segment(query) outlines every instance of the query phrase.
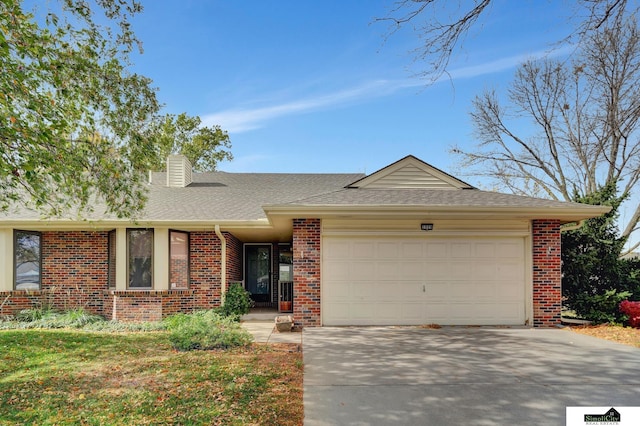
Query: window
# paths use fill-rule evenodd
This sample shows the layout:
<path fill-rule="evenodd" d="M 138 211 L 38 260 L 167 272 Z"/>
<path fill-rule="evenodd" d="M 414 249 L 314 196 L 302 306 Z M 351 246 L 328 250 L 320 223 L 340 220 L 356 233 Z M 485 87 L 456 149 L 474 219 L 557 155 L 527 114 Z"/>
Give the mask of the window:
<path fill-rule="evenodd" d="M 39 290 L 41 283 L 41 233 L 29 231 L 20 231 L 16 230 L 14 233 L 14 264 L 15 268 L 14 281 L 14 288 L 17 290 Z"/>
<path fill-rule="evenodd" d="M 129 288 L 152 288 L 153 254 L 153 229 L 127 229 L 128 281 Z"/>
<path fill-rule="evenodd" d="M 108 288 L 113 289 L 116 287 L 116 232 L 117 231 L 113 230 L 108 233 Z"/>
<path fill-rule="evenodd" d="M 169 251 L 169 277 L 171 284 L 171 288 L 189 288 L 189 232 L 169 231 L 169 238 L 170 242 Z"/>

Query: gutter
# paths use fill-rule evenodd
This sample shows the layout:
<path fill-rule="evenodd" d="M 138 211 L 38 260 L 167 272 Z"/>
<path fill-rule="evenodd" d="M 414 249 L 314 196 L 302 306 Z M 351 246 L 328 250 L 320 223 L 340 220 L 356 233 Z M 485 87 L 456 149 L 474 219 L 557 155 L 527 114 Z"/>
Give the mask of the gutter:
<path fill-rule="evenodd" d="M 226 291 L 226 240 L 220 229 L 220 225 L 216 224 L 214 229 L 216 234 L 221 242 L 221 259 L 220 264 L 221 270 L 220 275 L 221 273 L 221 306 L 224 304 Z"/>

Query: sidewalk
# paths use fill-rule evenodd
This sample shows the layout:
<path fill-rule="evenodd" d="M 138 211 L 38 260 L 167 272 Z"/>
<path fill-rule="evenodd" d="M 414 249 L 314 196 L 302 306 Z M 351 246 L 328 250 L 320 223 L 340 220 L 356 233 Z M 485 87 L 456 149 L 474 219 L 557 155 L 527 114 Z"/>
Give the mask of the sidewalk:
<path fill-rule="evenodd" d="M 302 344 L 302 332 L 278 332 L 275 327 L 275 323 L 272 321 L 242 321 L 241 326 L 251 333 L 256 343 L 285 343 Z"/>

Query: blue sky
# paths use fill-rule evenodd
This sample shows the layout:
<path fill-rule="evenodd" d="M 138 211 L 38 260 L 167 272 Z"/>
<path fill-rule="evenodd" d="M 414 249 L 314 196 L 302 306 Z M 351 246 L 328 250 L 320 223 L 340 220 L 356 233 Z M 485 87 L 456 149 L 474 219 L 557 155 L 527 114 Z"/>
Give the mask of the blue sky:
<path fill-rule="evenodd" d="M 374 21 L 376 17 L 384 17 L 393 6 L 393 0 L 279 0 L 275 1 L 149 0 L 143 2 L 146 11 L 134 19 L 134 30 L 144 44 L 144 54 L 134 57 L 134 70 L 152 78 L 167 112 L 200 116 L 207 125 L 217 124 L 229 132 L 235 160 L 219 164 L 219 170 L 240 172 L 373 172 L 407 155 L 412 154 L 448 172 L 463 177 L 465 173 L 455 168 L 456 158 L 447 152 L 452 145 L 467 147 L 475 143 L 469 114 L 472 98 L 486 89 L 506 90 L 517 64 L 527 58 L 541 55 L 556 41 L 568 33 L 569 1 L 525 1 L 495 0 L 489 14 L 467 38 L 464 50 L 456 54 L 449 67 L 452 77 L 429 86 L 412 75 L 423 66 L 414 60 L 411 51 L 419 45 L 418 37 L 409 26 L 387 38 L 390 24 Z M 464 177 L 473 184 L 475 179 Z"/>

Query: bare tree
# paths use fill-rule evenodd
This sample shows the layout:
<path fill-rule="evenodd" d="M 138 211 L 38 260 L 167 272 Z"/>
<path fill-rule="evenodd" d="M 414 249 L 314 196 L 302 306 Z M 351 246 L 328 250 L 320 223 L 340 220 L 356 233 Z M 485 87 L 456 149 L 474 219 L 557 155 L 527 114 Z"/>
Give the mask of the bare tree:
<path fill-rule="evenodd" d="M 613 183 L 617 185 L 620 195 L 632 194 L 639 189 L 640 173 L 640 35 L 635 17 L 619 13 L 610 17 L 585 39 L 572 62 L 564 63 L 549 59 L 529 61 L 519 67 L 504 101 L 493 91 L 485 92 L 474 99 L 471 115 L 479 142 L 478 146 L 469 151 L 453 148 L 454 153 L 459 154 L 464 165 L 471 168 L 470 174 L 488 176 L 515 193 L 546 196 L 555 199 L 570 200 L 593 193 L 603 186 Z M 640 204 L 631 197 L 627 202 L 633 214 L 622 230 L 622 237 L 628 237 L 637 230 L 640 217 Z"/>
<path fill-rule="evenodd" d="M 375 19 L 377 22 L 391 22 L 390 35 L 405 26 L 411 26 L 417 34 L 421 44 L 414 50 L 416 60 L 424 63 L 424 69 L 417 75 L 432 82 L 437 80 L 446 72 L 451 57 L 455 51 L 462 48 L 467 35 L 476 28 L 481 17 L 491 13 L 493 0 L 397 0 L 387 16 Z M 591 33 L 598 30 L 611 20 L 623 12 L 635 13 L 639 7 L 635 0 L 574 0 L 575 4 L 573 15 L 567 17 L 574 29 L 565 40 L 558 40 L 559 43 L 567 42 L 579 42 Z"/>

